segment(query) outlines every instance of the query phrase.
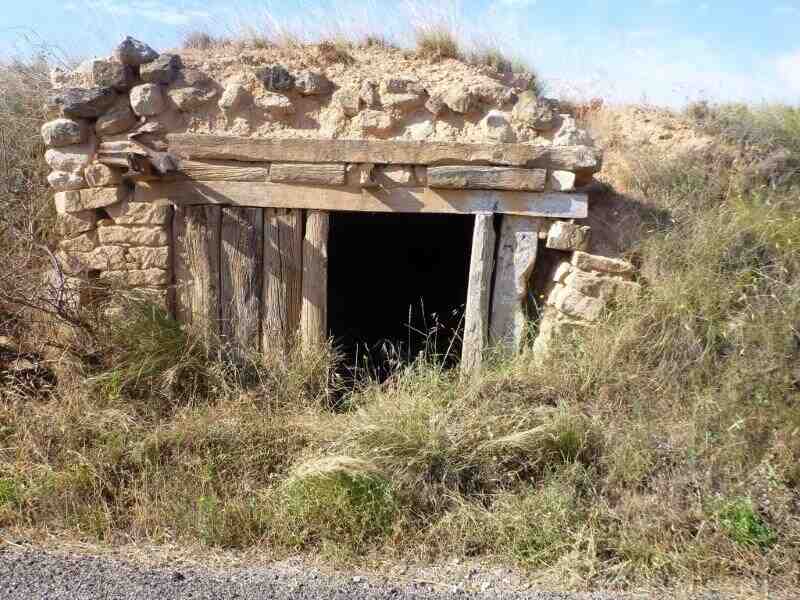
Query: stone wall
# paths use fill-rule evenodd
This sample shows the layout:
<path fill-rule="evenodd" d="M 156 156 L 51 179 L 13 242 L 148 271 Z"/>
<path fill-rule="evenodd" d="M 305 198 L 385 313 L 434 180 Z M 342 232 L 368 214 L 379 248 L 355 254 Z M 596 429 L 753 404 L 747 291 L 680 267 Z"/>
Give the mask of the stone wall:
<path fill-rule="evenodd" d="M 438 187 L 470 187 L 475 176 L 492 189 L 562 194 L 578 191 L 601 165 L 590 136 L 569 115 L 560 113 L 557 101 L 539 97 L 527 88 L 527 79 L 454 60 L 430 62 L 393 48 L 352 48 L 343 56 L 324 45 L 299 48 L 225 49 L 160 54 L 137 40 L 126 38 L 108 58 L 87 60 L 74 71 L 53 71 L 52 120 L 42 127 L 42 136 L 48 147 L 45 157 L 52 171 L 48 179 L 54 190 L 61 240 L 58 254 L 71 287 L 110 285 L 147 290 L 166 301 L 174 280 L 170 242 L 173 207 L 163 198 L 152 201 L 146 190 L 147 181 L 212 180 L 230 176 L 227 164 L 196 162 L 171 151 L 168 134 L 209 134 L 274 140 L 390 140 L 436 143 L 531 144 L 531 157 L 542 149 L 576 148 L 579 159 L 569 170 L 555 166 L 506 173 L 437 169 Z M 590 322 L 600 316 L 603 302 L 620 290 L 632 288 L 629 265 L 585 254 L 589 230 L 573 221 L 539 219 L 534 239 L 545 236 L 547 248 L 574 253 L 572 265 L 559 267 L 542 326 L 543 338 L 563 325 Z M 392 164 L 304 165 L 235 162 L 236 182 L 278 182 L 371 187 L 434 186 L 424 165 Z"/>

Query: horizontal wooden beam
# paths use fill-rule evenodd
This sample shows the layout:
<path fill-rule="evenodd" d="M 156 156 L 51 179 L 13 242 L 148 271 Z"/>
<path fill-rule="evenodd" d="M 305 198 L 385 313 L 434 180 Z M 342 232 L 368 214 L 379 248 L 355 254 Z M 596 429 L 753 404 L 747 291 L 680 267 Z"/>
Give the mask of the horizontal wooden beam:
<path fill-rule="evenodd" d="M 456 189 L 489 189 L 519 191 L 543 191 L 545 186 L 547 171 L 543 169 L 529 169 L 510 167 L 480 166 L 438 166 L 427 168 L 427 184 L 433 188 Z"/>
<path fill-rule="evenodd" d="M 167 136 L 170 151 L 183 158 L 273 162 L 354 163 L 432 165 L 441 164 L 482 164 L 595 172 L 601 168 L 600 152 L 588 146 L 565 146 L 514 144 L 473 144 L 469 143 L 371 140 L 268 139 L 200 134 L 171 134 Z"/>
<path fill-rule="evenodd" d="M 135 200 L 146 202 L 165 199 L 177 205 L 211 204 L 225 204 L 258 207 L 291 208 L 344 211 L 464 214 L 488 212 L 557 218 L 586 218 L 588 214 L 588 195 L 577 193 L 541 193 L 477 190 L 439 190 L 417 187 L 384 189 L 373 188 L 305 186 L 266 182 L 194 181 L 141 182 L 136 185 Z"/>
<path fill-rule="evenodd" d="M 268 163 L 249 163 L 238 161 L 198 161 L 182 160 L 179 164 L 179 173 L 171 176 L 177 179 L 187 179 L 207 181 L 269 181 L 270 167 Z"/>
<path fill-rule="evenodd" d="M 323 185 L 345 185 L 346 167 L 345 163 L 273 163 L 269 179 L 274 182 Z"/>

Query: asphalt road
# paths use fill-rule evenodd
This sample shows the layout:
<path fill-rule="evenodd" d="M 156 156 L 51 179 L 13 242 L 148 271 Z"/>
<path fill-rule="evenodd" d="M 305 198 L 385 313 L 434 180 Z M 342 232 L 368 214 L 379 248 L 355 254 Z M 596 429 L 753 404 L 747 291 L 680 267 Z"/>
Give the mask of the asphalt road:
<path fill-rule="evenodd" d="M 225 571 L 182 567 L 153 569 L 104 557 L 52 554 L 36 549 L 0 548 L 0 600 L 82 600 L 209 599 L 344 600 L 381 599 L 402 600 L 408 598 L 439 600 L 491 599 L 502 598 L 548 600 L 621 600 L 623 596 L 603 593 L 583 594 L 541 592 L 511 593 L 490 588 L 475 593 L 457 585 L 438 585 L 434 587 L 424 583 L 405 583 L 394 585 L 389 582 L 373 582 L 362 576 L 333 577 L 311 570 L 287 569 L 280 567 L 233 569 Z"/>

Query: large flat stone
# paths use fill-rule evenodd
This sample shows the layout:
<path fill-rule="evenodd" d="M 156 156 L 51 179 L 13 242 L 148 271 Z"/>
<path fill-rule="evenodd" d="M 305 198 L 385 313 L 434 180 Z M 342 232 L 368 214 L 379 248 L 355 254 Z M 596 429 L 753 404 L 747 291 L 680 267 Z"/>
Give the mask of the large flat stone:
<path fill-rule="evenodd" d="M 88 129 L 86 121 L 63 118 L 59 118 L 44 124 L 41 128 L 41 135 L 46 145 L 50 147 L 55 148 L 85 143 L 88 136 Z"/>
<path fill-rule="evenodd" d="M 171 213 L 171 206 L 163 204 L 155 204 L 151 202 L 140 202 L 126 201 L 113 206 L 110 206 L 105 210 L 116 225 L 166 225 L 169 221 Z"/>
<path fill-rule="evenodd" d="M 66 88 L 57 92 L 51 97 L 51 103 L 60 108 L 66 117 L 77 118 L 98 118 L 109 108 L 113 105 L 117 98 L 117 94 L 111 87 L 96 87 L 87 89 L 79 88 Z"/>
<path fill-rule="evenodd" d="M 168 235 L 166 231 L 163 227 L 144 226 L 124 226 L 115 225 L 111 226 L 98 227 L 97 232 L 98 238 L 101 244 L 106 245 L 137 246 L 163 246 L 168 244 Z"/>

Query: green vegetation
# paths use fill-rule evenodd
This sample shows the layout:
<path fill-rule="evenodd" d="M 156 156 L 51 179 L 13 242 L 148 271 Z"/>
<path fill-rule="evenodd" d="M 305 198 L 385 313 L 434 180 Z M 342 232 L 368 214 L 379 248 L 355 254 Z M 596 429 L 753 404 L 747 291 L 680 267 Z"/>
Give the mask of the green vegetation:
<path fill-rule="evenodd" d="M 800 560 L 800 236 L 797 187 L 792 178 L 763 176 L 752 167 L 781 147 L 792 161 L 797 158 L 797 109 L 718 107 L 695 126 L 718 137 L 701 155 L 659 156 L 623 139 L 615 150 L 633 158 L 638 170 L 624 186 L 629 207 L 642 216 L 641 234 L 627 250 L 640 266 L 645 294 L 613 309 L 605 320 L 581 337 L 561 338 L 543 364 L 528 355 L 493 362 L 478 381 L 465 381 L 424 356 L 383 383 L 364 382 L 332 408 L 330 389 L 335 356 L 329 351 L 277 361 L 261 357 L 236 358 L 138 299 L 117 315 L 77 314 L 49 363 L 58 373 L 58 385 L 38 389 L 6 383 L 0 390 L 0 525 L 94 540 L 198 541 L 213 547 L 268 546 L 273 555 L 319 550 L 340 560 L 360 560 L 365 556 L 431 558 L 496 555 L 573 586 L 661 584 L 747 578 L 787 587 L 796 585 Z M 2 249 L 5 256 L 22 257 L 13 230 L 34 231 L 36 243 L 47 242 L 49 208 L 38 136 L 40 87 L 22 91 L 12 98 L 2 85 Z M 4 295 L 0 310 L 14 325 L 2 324 L 26 345 L 45 352 L 30 312 Z M 32 277 L 47 261 L 31 244 L 16 278 Z M 746 137 L 709 122 L 735 124 L 734 114 L 747 114 Z M 441 40 L 429 45 L 443 56 L 454 52 Z M 3 67 L 2 77 L 16 77 L 22 66 Z"/>

